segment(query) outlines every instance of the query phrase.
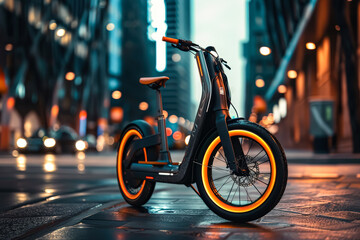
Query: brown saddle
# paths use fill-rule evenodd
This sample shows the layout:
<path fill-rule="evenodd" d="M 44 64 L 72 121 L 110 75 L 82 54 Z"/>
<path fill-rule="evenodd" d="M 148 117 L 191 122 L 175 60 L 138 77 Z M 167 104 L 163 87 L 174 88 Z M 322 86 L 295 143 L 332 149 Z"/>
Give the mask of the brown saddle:
<path fill-rule="evenodd" d="M 165 87 L 165 83 L 168 79 L 169 81 L 169 77 L 165 76 L 162 76 L 158 77 L 144 77 L 140 78 L 139 82 L 144 85 L 149 85 L 149 87 L 154 88 Z"/>

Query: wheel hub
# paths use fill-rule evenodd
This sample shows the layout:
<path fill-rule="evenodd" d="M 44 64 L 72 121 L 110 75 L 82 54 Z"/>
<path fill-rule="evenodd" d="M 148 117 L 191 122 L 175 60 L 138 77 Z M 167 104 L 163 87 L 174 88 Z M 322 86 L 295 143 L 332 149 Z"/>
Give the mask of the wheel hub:
<path fill-rule="evenodd" d="M 256 161 L 254 162 L 252 157 L 248 156 L 245 156 L 246 163 L 249 170 L 249 174 L 245 176 L 237 176 L 236 174 L 232 174 L 231 177 L 236 184 L 243 187 L 248 187 L 254 184 L 259 176 L 260 172 L 259 169 L 259 165 Z"/>

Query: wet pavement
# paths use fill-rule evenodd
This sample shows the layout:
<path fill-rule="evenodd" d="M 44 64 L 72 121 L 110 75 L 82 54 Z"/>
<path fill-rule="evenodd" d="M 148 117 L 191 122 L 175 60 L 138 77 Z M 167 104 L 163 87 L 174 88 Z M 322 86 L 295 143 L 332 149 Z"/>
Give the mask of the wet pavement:
<path fill-rule="evenodd" d="M 20 238 L 59 239 L 360 239 L 360 164 L 320 164 L 290 164 L 288 186 L 282 199 L 275 209 L 262 218 L 247 224 L 238 224 L 227 221 L 212 213 L 192 189 L 181 185 L 158 184 L 150 201 L 141 208 L 134 208 L 125 203 L 119 192 L 115 175 L 115 154 L 106 155 L 68 156 L 41 155 L 37 156 L 0 157 L 0 239 Z M 175 152 L 174 158 L 179 160 L 182 152 Z"/>

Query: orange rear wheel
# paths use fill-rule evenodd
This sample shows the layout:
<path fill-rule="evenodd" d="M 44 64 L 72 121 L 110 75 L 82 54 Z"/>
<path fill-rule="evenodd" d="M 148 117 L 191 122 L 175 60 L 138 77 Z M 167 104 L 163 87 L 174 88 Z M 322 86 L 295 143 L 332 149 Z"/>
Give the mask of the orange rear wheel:
<path fill-rule="evenodd" d="M 130 150 L 131 142 L 139 139 L 144 138 L 140 130 L 134 126 L 126 130 L 121 139 L 118 150 L 117 163 L 117 177 L 119 185 L 120 190 L 124 198 L 128 203 L 132 205 L 139 206 L 147 202 L 151 196 L 154 189 L 155 182 L 150 182 L 147 180 L 143 180 L 135 178 L 130 169 L 126 169 L 125 165 L 126 157 Z M 147 154 L 145 148 L 136 152 L 133 157 L 133 158 L 129 160 L 133 163 L 141 161 L 147 161 Z"/>

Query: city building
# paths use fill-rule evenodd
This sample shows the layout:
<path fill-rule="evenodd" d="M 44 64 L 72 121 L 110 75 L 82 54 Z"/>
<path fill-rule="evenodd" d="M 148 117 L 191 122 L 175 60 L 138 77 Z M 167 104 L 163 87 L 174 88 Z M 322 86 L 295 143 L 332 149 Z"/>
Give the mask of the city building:
<path fill-rule="evenodd" d="M 4 86 L 1 92 L 1 140 L 0 145 L 2 150 L 8 149 L 18 137 L 30 137 L 38 128 L 52 129 L 56 130 L 62 126 L 66 125 L 76 130 L 80 137 L 85 136 L 87 132 L 96 135 L 98 128 L 98 120 L 106 117 L 106 100 L 109 96 L 107 84 L 106 63 L 107 52 L 103 50 L 107 42 L 107 36 L 104 24 L 107 16 L 107 0 L 93 1 L 80 0 L 76 1 L 67 0 L 63 1 L 56 0 L 34 1 L 5 0 L 0 2 L 0 30 L 1 34 L 0 51 L 0 57 L 1 81 Z"/>
<path fill-rule="evenodd" d="M 68 126 L 75 130 L 80 138 L 90 134 L 96 137 L 112 134 L 118 134 L 127 123 L 136 119 L 148 119 L 156 113 L 156 100 L 154 91 L 139 83 L 139 77 L 168 75 L 171 79 L 163 90 L 164 109 L 171 115 L 188 118 L 191 111 L 189 105 L 190 93 L 189 54 L 178 51 L 161 40 L 162 36 L 189 38 L 190 32 L 190 1 L 171 0 L 167 1 L 143 0 L 130 1 L 108 0 L 75 1 L 67 0 L 22 1 L 18 0 L 0 1 L 0 94 L 1 137 L 0 148 L 6 150 L 13 146 L 16 139 L 20 137 L 29 137 L 39 128 L 56 130 L 62 126 Z"/>
<path fill-rule="evenodd" d="M 360 47 L 359 34 L 360 5 L 358 1 L 315 0 L 305 1 L 273 1 L 251 0 L 249 4 L 249 42 L 244 45 L 245 55 L 248 59 L 246 76 L 247 82 L 246 111 L 250 120 L 259 122 L 277 135 L 281 142 L 285 147 L 302 149 L 311 148 L 316 152 L 360 152 L 360 141 L 358 137 L 360 133 L 359 84 L 359 51 Z"/>
<path fill-rule="evenodd" d="M 190 98 L 191 91 L 190 70 L 190 63 L 192 55 L 186 52 L 183 52 L 166 44 L 166 68 L 163 74 L 171 78 L 166 84 L 166 86 L 162 91 L 164 110 L 168 111 L 169 116 L 173 114 L 188 119 L 194 115 Z M 165 0 L 166 6 L 166 21 L 167 27 L 166 36 L 168 37 L 184 39 L 191 39 L 190 34 L 191 30 L 190 21 L 190 0 Z"/>

